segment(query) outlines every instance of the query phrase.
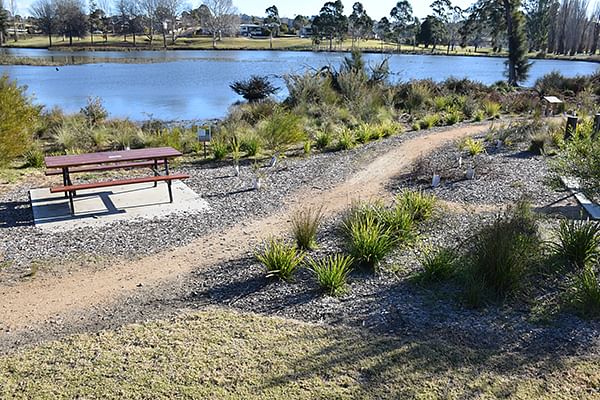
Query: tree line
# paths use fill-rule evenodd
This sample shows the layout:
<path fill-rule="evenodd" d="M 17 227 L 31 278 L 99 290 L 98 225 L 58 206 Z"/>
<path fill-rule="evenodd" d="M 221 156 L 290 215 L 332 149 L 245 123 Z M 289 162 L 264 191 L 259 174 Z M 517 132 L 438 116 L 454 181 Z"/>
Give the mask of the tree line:
<path fill-rule="evenodd" d="M 464 10 L 449 0 L 434 0 L 430 5 L 431 13 L 421 20 L 415 16 L 410 2 L 405 0 L 397 2 L 388 15 L 377 21 L 371 18 L 362 2 L 355 2 L 348 16 L 341 0 L 326 2 L 317 15 L 311 17 L 299 15 L 292 22 L 292 28 L 298 30 L 310 26 L 314 43 L 327 42 L 330 50 L 349 38 L 356 45 L 362 40 L 377 38 L 384 42 L 395 43 L 400 51 L 402 45 L 422 45 L 433 50 L 444 45 L 448 53 L 458 47 L 473 46 L 476 52 L 483 46 L 490 46 L 496 53 L 507 49 L 510 55 L 509 82 L 514 83 L 524 79 L 528 70 L 527 53 L 534 52 L 565 55 L 594 54 L 598 51 L 598 42 L 600 35 L 600 5 L 591 10 L 589 0 L 477 0 Z M 186 0 L 86 0 L 36 0 L 30 10 L 38 30 L 46 34 L 51 45 L 53 35 L 63 35 L 72 44 L 73 38 L 82 38 L 89 35 L 93 44 L 96 35 L 110 32 L 123 35 L 126 42 L 130 37 L 134 46 L 138 37 L 143 35 L 152 46 L 156 35 L 162 36 L 163 46 L 167 46 L 169 40 L 173 43 L 185 28 L 201 26 L 203 32 L 213 36 L 213 45 L 224 36 L 236 35 L 239 31 L 240 15 L 232 0 L 204 0 L 202 5 L 195 9 L 186 9 Z M 0 42 L 5 42 L 11 19 L 15 14 L 14 0 L 0 0 Z M 277 7 L 274 5 L 266 9 L 262 22 L 271 38 L 284 31 Z"/>

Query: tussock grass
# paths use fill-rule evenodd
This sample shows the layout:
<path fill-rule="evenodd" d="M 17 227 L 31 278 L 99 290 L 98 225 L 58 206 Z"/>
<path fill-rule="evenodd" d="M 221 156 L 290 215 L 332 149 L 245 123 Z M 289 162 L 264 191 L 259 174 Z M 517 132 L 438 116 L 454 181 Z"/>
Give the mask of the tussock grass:
<path fill-rule="evenodd" d="M 321 288 L 328 294 L 332 296 L 336 296 L 344 294 L 346 290 L 348 276 L 352 269 L 352 265 L 354 261 L 352 257 L 338 254 L 317 260 L 308 260 L 308 268 L 314 273 Z"/>
<path fill-rule="evenodd" d="M 433 215 L 436 204 L 436 199 L 434 195 L 427 194 L 421 191 L 404 190 L 396 196 L 396 207 L 409 213 L 413 220 L 417 222 L 421 222 L 430 219 Z"/>
<path fill-rule="evenodd" d="M 448 248 L 443 248 L 435 249 L 430 247 L 425 249 L 419 258 L 421 264 L 423 269 L 417 276 L 418 280 L 424 282 L 438 282 L 446 280 L 452 277 L 456 272 L 458 266 L 459 256 L 455 250 Z"/>
<path fill-rule="evenodd" d="M 316 248 L 316 238 L 319 226 L 324 216 L 322 207 L 317 207 L 315 208 L 308 208 L 298 211 L 293 215 L 291 220 L 292 224 L 292 233 L 298 248 L 304 250 L 310 250 Z"/>
<path fill-rule="evenodd" d="M 296 247 L 288 245 L 284 241 L 275 239 L 269 239 L 262 250 L 256 253 L 257 260 L 263 264 L 267 271 L 267 277 L 277 277 L 285 281 L 289 282 L 293 280 L 293 276 L 299 266 L 302 262 L 304 257 L 303 253 L 298 251 Z"/>
<path fill-rule="evenodd" d="M 360 217 L 355 217 L 346 222 L 345 227 L 347 238 L 347 244 L 348 250 L 358 264 L 375 270 L 379 264 L 384 258 L 394 247 L 396 243 L 392 230 L 376 219 L 374 215 L 364 215 Z"/>
<path fill-rule="evenodd" d="M 588 221 L 562 220 L 556 231 L 557 240 L 551 246 L 555 253 L 571 266 L 582 269 L 589 265 L 598 261 L 598 257 L 600 253 L 600 224 Z"/>
<path fill-rule="evenodd" d="M 570 296 L 570 300 L 572 305 L 580 316 L 590 319 L 596 319 L 600 318 L 600 283 L 595 269 L 590 266 L 583 269 L 576 277 Z"/>

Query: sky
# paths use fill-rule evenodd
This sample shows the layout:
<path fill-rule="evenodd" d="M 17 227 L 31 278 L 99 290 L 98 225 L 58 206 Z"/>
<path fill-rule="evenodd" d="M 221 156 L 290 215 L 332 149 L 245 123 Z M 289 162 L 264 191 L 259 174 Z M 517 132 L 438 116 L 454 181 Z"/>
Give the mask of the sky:
<path fill-rule="evenodd" d="M 277 6 L 282 17 L 293 17 L 299 14 L 304 15 L 316 15 L 327 0 L 233 0 L 235 6 L 243 13 L 250 15 L 261 16 L 265 14 L 265 9 L 274 4 Z M 372 18 L 377 19 L 388 15 L 390 11 L 395 5 L 397 1 L 391 0 L 377 0 L 373 1 L 363 0 L 362 2 L 367 12 Z M 427 16 L 430 12 L 429 5 L 433 0 L 412 0 L 413 9 L 416 16 L 421 17 Z M 30 7 L 34 0 L 16 0 L 19 15 L 27 15 Z M 456 0 L 452 2 L 461 7 L 466 8 L 475 1 L 473 0 Z M 346 15 L 350 13 L 355 0 L 345 0 L 344 3 Z M 188 0 L 190 7 L 196 7 L 202 2 L 198 0 Z"/>

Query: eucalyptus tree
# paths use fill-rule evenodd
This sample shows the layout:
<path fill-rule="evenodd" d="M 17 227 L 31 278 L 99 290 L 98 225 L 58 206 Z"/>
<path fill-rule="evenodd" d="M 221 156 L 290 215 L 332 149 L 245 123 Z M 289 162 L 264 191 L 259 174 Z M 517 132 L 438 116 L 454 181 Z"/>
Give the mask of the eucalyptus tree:
<path fill-rule="evenodd" d="M 377 35 L 381 41 L 382 48 L 382 52 L 383 50 L 385 42 L 392 34 L 392 25 L 387 17 L 382 17 L 376 24 L 374 30 Z"/>
<path fill-rule="evenodd" d="M 139 5 L 141 14 L 144 18 L 145 32 L 147 37 L 149 41 L 150 47 L 152 47 L 154 38 L 155 29 L 157 24 L 156 19 L 157 10 L 159 6 L 159 0 L 140 0 Z"/>
<path fill-rule="evenodd" d="M 274 30 L 277 37 L 278 35 L 280 24 L 280 20 L 278 8 L 274 4 L 265 10 L 266 14 L 266 18 L 265 18 L 264 22 L 267 26 L 269 30 L 270 42 L 270 48 L 273 49 L 273 36 Z"/>
<path fill-rule="evenodd" d="M 393 35 L 397 44 L 398 51 L 400 51 L 402 41 L 406 36 L 410 27 L 414 22 L 413 9 L 408 0 L 398 1 L 395 7 L 391 10 L 390 15 L 392 19 L 392 25 Z"/>
<path fill-rule="evenodd" d="M 555 14 L 559 4 L 558 0 L 525 0 L 523 4 L 526 17 L 526 24 L 530 50 L 535 51 L 547 51 L 550 28 L 553 22 L 552 18 Z"/>
<path fill-rule="evenodd" d="M 136 35 L 143 31 L 143 27 L 141 21 L 141 12 L 139 0 L 118 0 L 116 5 L 119 28 L 120 33 L 124 36 L 124 41 L 127 41 L 127 35 L 131 35 L 134 48 L 136 45 Z"/>
<path fill-rule="evenodd" d="M 434 15 L 444 24 L 447 43 L 447 53 L 454 49 L 457 39 L 460 26 L 459 26 L 463 19 L 463 10 L 459 7 L 452 4 L 451 0 L 435 0 L 431 5 Z"/>
<path fill-rule="evenodd" d="M 17 42 L 18 40 L 18 36 L 17 17 L 18 9 L 16 0 L 9 0 L 10 13 L 12 18 L 13 26 L 13 31 L 14 41 Z"/>
<path fill-rule="evenodd" d="M 430 15 L 425 18 L 420 27 L 420 30 L 418 36 L 418 41 L 426 47 L 432 46 L 432 52 L 436 49 L 437 45 L 441 43 L 446 35 L 444 23 L 440 19 L 432 15 Z"/>
<path fill-rule="evenodd" d="M 333 40 L 336 39 L 342 41 L 348 29 L 348 19 L 344 14 L 344 7 L 341 0 L 337 0 L 334 2 L 326 2 L 320 11 L 319 15 L 314 18 L 313 22 L 313 26 L 316 30 L 315 35 L 326 37 L 329 41 L 329 50 L 333 50 Z"/>
<path fill-rule="evenodd" d="M 8 13 L 6 9 L 4 8 L 4 4 L 3 0 L 0 0 L 0 46 L 1 46 L 5 43 L 7 34 L 8 20 Z"/>
<path fill-rule="evenodd" d="M 95 31 L 99 30 L 104 31 L 104 25 L 103 21 L 105 20 L 106 12 L 93 0 L 89 0 L 89 16 L 88 16 L 90 35 L 90 39 L 93 46 L 94 42 L 94 37 Z"/>
<path fill-rule="evenodd" d="M 348 18 L 348 24 L 350 35 L 351 33 L 353 48 L 356 43 L 360 44 L 360 40 L 366 38 L 372 34 L 374 26 L 374 22 L 370 16 L 367 13 L 362 3 L 356 2 L 353 6 L 353 10 L 352 14 Z"/>
<path fill-rule="evenodd" d="M 31 5 L 30 11 L 31 15 L 36 19 L 37 26 L 42 32 L 48 36 L 49 46 L 52 47 L 52 35 L 56 33 L 59 27 L 56 3 L 54 0 L 37 0 Z"/>

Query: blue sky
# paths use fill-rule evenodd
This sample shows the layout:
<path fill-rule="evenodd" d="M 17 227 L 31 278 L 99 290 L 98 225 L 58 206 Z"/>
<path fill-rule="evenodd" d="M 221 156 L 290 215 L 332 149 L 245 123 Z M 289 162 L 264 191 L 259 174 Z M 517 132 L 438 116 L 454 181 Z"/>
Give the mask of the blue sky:
<path fill-rule="evenodd" d="M 279 8 L 281 16 L 293 17 L 298 14 L 309 15 L 316 15 L 326 0 L 304 0 L 300 1 L 294 0 L 233 0 L 234 3 L 242 13 L 259 16 L 264 14 L 265 9 L 274 4 Z M 372 17 L 378 19 L 388 14 L 397 2 L 393 0 L 381 0 L 371 1 L 363 0 L 367 13 Z M 426 16 L 429 12 L 429 4 L 434 0 L 417 1 L 419 0 L 411 0 L 416 15 L 420 17 Z M 27 11 L 34 0 L 17 0 L 18 12 L 23 15 L 28 13 Z M 454 3 L 462 7 L 467 7 L 475 0 L 455 0 Z M 351 13 L 352 5 L 355 0 L 345 0 L 344 3 L 346 12 Z M 195 7 L 199 4 L 201 4 L 201 0 L 187 0 L 190 6 Z"/>

